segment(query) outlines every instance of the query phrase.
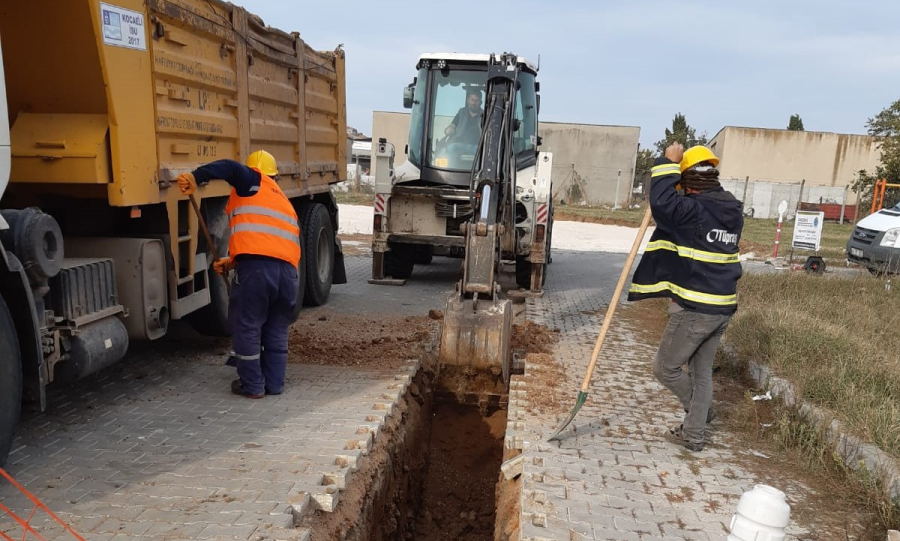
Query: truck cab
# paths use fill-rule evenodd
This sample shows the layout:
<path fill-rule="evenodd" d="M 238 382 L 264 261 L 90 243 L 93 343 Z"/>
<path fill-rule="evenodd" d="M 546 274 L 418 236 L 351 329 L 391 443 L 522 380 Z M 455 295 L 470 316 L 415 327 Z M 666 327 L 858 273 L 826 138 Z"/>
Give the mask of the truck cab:
<path fill-rule="evenodd" d="M 900 203 L 892 207 L 883 209 L 866 217 L 858 222 L 846 246 L 847 256 L 849 261 L 865 267 L 874 274 L 895 273 L 900 273 Z"/>

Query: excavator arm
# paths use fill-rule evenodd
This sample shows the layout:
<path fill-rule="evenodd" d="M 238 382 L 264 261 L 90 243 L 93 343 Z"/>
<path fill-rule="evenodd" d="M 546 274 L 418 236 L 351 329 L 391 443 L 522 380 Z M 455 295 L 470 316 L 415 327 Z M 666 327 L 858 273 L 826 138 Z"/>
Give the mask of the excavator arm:
<path fill-rule="evenodd" d="M 506 227 L 511 227 L 511 221 L 515 190 L 515 159 L 512 146 L 512 138 L 516 127 L 515 110 L 516 87 L 518 83 L 517 56 L 504 53 L 499 59 L 491 55 L 488 71 L 484 123 L 474 163 L 470 186 L 473 199 L 472 207 L 475 211 L 466 226 L 466 252 L 464 271 L 459 290 L 461 297 L 471 297 L 477 302 L 478 296 L 494 298 L 498 290 L 496 281 L 499 264 L 500 240 Z"/>
<path fill-rule="evenodd" d="M 513 228 L 516 167 L 512 141 L 516 130 L 515 103 L 518 80 L 518 60 L 515 55 L 505 54 L 498 57 L 490 55 L 486 91 L 486 105 L 481 135 L 473 165 L 470 185 L 473 215 L 465 225 L 466 245 L 463 274 L 456 291 L 448 300 L 442 332 L 440 360 L 443 365 L 455 365 L 470 371 L 488 371 L 508 382 L 509 374 L 509 348 L 512 325 L 512 309 L 509 299 L 502 299 L 498 277 L 500 267 L 501 239 L 507 228 Z"/>

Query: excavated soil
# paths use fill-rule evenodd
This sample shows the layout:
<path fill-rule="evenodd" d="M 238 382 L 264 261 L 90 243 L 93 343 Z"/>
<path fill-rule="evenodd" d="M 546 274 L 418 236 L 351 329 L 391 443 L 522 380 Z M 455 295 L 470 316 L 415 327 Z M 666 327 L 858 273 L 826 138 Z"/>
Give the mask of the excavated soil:
<path fill-rule="evenodd" d="M 507 422 L 506 389 L 496 376 L 454 367 L 437 367 L 436 354 L 425 347 L 432 342 L 432 330 L 443 315 L 435 311 L 423 317 L 407 317 L 392 315 L 358 316 L 321 311 L 303 316 L 293 328 L 291 362 L 349 366 L 392 367 L 409 358 L 423 358 L 423 368 L 374 443 L 371 453 L 360 463 L 360 469 L 351 476 L 335 513 L 317 512 L 303 520 L 312 530 L 312 541 L 329 540 L 504 541 L 517 538 L 521 480 L 505 480 L 499 470 L 503 460 L 513 457 L 516 451 L 504 451 L 503 443 Z M 550 352 L 559 332 L 530 322 L 514 325 L 511 346 L 516 355 L 529 358 L 529 370 L 548 383 L 537 401 L 549 408 L 556 404 L 553 391 L 562 373 Z M 465 401 L 473 395 L 492 400 Z"/>
<path fill-rule="evenodd" d="M 430 391 L 434 375 L 432 359 L 426 359 L 419 373 L 411 384 L 406 394 L 373 443 L 372 451 L 361 459 L 358 470 L 353 473 L 346 489 L 341 492 L 339 505 L 334 513 L 318 511 L 305 517 L 300 525 L 311 529 L 311 541 L 394 541 L 419 539 L 413 535 L 412 527 L 421 507 L 422 477 L 427 465 L 429 436 L 432 424 L 432 396 Z"/>
<path fill-rule="evenodd" d="M 311 314 L 303 312 L 291 329 L 289 363 L 380 368 L 390 368 L 399 366 L 409 359 L 421 358 L 432 336 L 433 321 L 426 317 L 385 314 L 345 314 L 321 309 Z"/>
<path fill-rule="evenodd" d="M 429 457 L 420 512 L 415 523 L 415 539 L 426 541 L 454 541 L 463 539 L 473 541 L 493 541 L 496 513 L 495 488 L 503 454 L 503 441 L 506 425 L 506 410 L 498 410 L 485 417 L 474 407 L 438 401 L 433 410 Z"/>
<path fill-rule="evenodd" d="M 559 329 L 550 329 L 544 325 L 536 324 L 530 321 L 526 321 L 522 324 L 514 324 L 511 339 L 511 350 L 515 353 L 541 353 L 546 354 L 551 352 L 552 345 L 559 341 Z"/>

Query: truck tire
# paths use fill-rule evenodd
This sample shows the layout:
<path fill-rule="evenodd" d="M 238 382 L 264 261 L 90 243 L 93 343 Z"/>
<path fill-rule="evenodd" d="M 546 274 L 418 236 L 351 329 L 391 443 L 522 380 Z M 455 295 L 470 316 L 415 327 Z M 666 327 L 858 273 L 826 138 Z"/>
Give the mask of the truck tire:
<path fill-rule="evenodd" d="M 305 249 L 303 257 L 306 261 L 306 285 L 303 303 L 309 306 L 320 306 L 326 304 L 332 284 L 333 276 L 335 243 L 333 227 L 327 210 L 323 204 L 315 203 L 304 207 L 304 214 L 301 218 L 301 232 Z"/>
<path fill-rule="evenodd" d="M 395 279 L 407 279 L 411 276 L 415 262 L 415 255 L 413 250 L 410 246 L 403 244 L 395 244 L 391 246 L 391 250 L 384 253 L 384 274 Z"/>
<path fill-rule="evenodd" d="M 416 245 L 414 253 L 414 263 L 421 265 L 428 265 L 432 263 L 433 257 L 433 247 L 425 245 Z"/>
<path fill-rule="evenodd" d="M 185 318 L 196 331 L 206 336 L 219 337 L 227 337 L 231 335 L 228 326 L 228 314 L 229 296 L 223 279 L 215 271 L 211 265 L 208 269 L 210 299 L 210 303 L 188 315 Z"/>
<path fill-rule="evenodd" d="M 303 253 L 303 249 L 301 246 L 301 259 L 298 265 L 298 286 L 295 301 L 295 306 L 291 316 L 291 322 L 295 322 L 298 318 L 304 302 L 306 285 L 306 266 L 305 253 Z"/>
<path fill-rule="evenodd" d="M 11 314 L 5 301 L 0 296 L 0 350 L 4 353 L 0 358 L 0 466 L 4 466 L 11 448 L 19 420 L 23 389 L 21 353 L 16 331 Z"/>

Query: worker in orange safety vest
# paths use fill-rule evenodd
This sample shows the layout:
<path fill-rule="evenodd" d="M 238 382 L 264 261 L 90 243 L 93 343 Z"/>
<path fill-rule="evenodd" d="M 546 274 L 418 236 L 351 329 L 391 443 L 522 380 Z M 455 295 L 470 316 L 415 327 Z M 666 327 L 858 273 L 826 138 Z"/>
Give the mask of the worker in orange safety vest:
<path fill-rule="evenodd" d="M 290 201 L 273 179 L 278 173 L 276 160 L 270 153 L 260 150 L 251 154 L 245 165 L 232 160 L 218 160 L 178 176 L 177 181 L 182 194 L 190 194 L 213 179 L 223 179 L 233 187 L 226 207 L 230 230 L 229 255 L 214 262 L 213 268 L 223 276 L 234 270 L 227 322 L 233 338 L 233 352 L 227 363 L 237 367 L 238 378 L 232 382 L 231 389 L 234 394 L 255 399 L 282 393 L 284 389 L 288 348 L 288 329 L 292 320 L 299 285 L 298 268 L 301 256 L 300 232 L 296 213 Z"/>

